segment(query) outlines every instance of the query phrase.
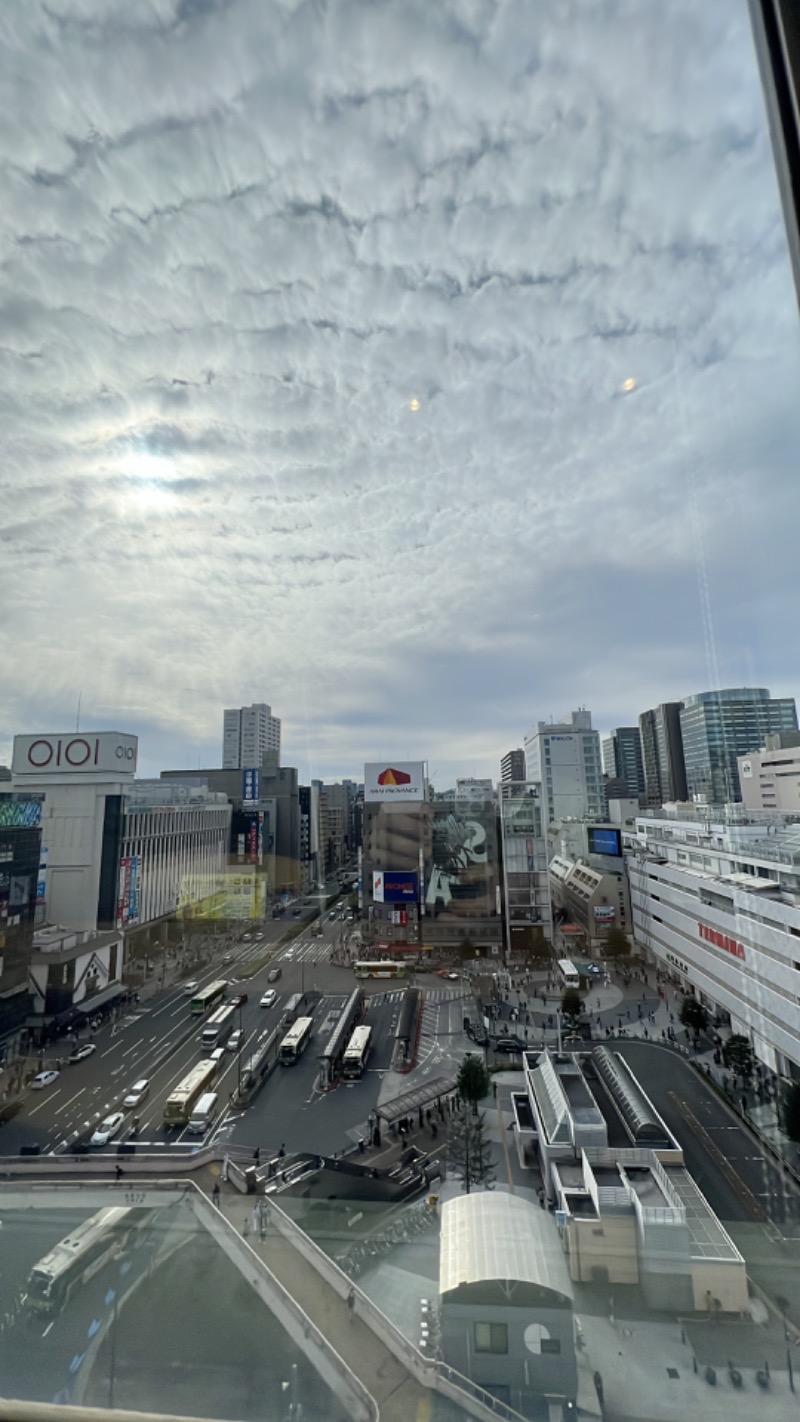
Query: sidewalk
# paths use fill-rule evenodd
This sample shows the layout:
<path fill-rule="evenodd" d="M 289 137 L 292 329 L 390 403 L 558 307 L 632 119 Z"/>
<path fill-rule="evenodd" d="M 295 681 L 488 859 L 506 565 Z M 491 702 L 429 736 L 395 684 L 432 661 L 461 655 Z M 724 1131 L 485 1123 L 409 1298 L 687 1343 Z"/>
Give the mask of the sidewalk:
<path fill-rule="evenodd" d="M 220 1211 L 246 1239 L 249 1245 L 377 1401 L 381 1422 L 403 1422 L 428 1415 L 431 1403 L 430 1390 L 421 1385 L 394 1355 L 377 1333 L 359 1315 L 360 1310 L 370 1307 L 357 1286 L 353 1285 L 355 1307 L 352 1317 L 346 1298 L 340 1297 L 331 1285 L 278 1231 L 274 1223 L 268 1223 L 264 1240 L 253 1226 L 253 1198 L 230 1192 L 221 1196 Z"/>

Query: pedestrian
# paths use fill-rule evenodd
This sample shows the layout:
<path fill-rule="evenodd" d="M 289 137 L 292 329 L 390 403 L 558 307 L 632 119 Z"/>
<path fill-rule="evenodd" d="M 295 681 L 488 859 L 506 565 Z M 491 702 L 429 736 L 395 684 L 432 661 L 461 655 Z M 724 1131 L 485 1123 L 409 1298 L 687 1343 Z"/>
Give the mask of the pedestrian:
<path fill-rule="evenodd" d="M 253 1159 L 256 1166 L 260 1165 L 260 1147 L 256 1147 L 253 1155 Z"/>
<path fill-rule="evenodd" d="M 116 1181 L 119 1182 L 122 1177 L 124 1173 L 123 1169 L 120 1164 L 116 1164 L 115 1171 Z"/>
<path fill-rule="evenodd" d="M 278 1158 L 281 1159 L 285 1158 L 286 1152 L 284 1143 L 282 1143 L 279 1149 L 278 1154 Z"/>
<path fill-rule="evenodd" d="M 214 1206 L 218 1209 L 220 1208 L 220 1186 L 218 1181 L 215 1181 L 212 1193 L 212 1198 Z"/>
<path fill-rule="evenodd" d="M 347 1303 L 349 1318 L 351 1325 L 354 1321 L 355 1309 L 356 1302 L 354 1289 L 350 1287 L 347 1297 Z"/>

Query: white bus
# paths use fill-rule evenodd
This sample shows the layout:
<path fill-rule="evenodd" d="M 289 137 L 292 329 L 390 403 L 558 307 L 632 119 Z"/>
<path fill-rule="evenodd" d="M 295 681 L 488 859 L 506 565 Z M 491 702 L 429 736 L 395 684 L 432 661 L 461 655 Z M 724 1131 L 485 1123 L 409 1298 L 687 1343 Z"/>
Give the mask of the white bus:
<path fill-rule="evenodd" d="M 217 1071 L 217 1064 L 211 1060 L 201 1060 L 183 1079 L 167 1099 L 165 1103 L 163 1117 L 166 1126 L 186 1125 L 190 1118 L 194 1105 L 204 1093 L 209 1090 Z"/>
<path fill-rule="evenodd" d="M 26 1304 L 33 1312 L 50 1313 L 62 1308 L 77 1287 L 86 1283 L 108 1262 L 120 1257 L 127 1250 L 132 1233 L 152 1217 L 151 1209 L 114 1208 L 102 1209 L 79 1226 L 34 1265 L 28 1280 Z"/>
<path fill-rule="evenodd" d="M 558 971 L 559 977 L 564 987 L 570 987 L 579 988 L 580 984 L 580 978 L 577 970 L 571 960 L 558 960 Z"/>
<path fill-rule="evenodd" d="M 342 1077 L 348 1079 L 355 1079 L 361 1076 L 365 1068 L 371 1050 L 372 1026 L 363 1024 L 356 1027 L 352 1034 L 342 1060 Z"/>
<path fill-rule="evenodd" d="M 312 1017 L 300 1017 L 293 1024 L 283 1039 L 279 1049 L 279 1062 L 283 1065 L 289 1065 L 297 1062 L 308 1044 L 311 1036 L 313 1021 Z"/>
<path fill-rule="evenodd" d="M 201 1047 L 204 1052 L 209 1051 L 218 1045 L 224 1045 L 233 1027 L 233 1020 L 239 1008 L 238 1002 L 223 1004 L 214 1011 L 202 1030 L 201 1039 Z"/>

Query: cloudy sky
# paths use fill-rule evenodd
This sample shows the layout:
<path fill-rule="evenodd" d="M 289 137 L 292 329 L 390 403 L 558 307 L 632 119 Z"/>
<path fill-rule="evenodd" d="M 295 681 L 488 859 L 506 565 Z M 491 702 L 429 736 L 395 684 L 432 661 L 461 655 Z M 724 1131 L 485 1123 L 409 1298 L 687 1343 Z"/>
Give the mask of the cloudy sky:
<path fill-rule="evenodd" d="M 308 775 L 357 774 L 365 758 L 426 758 L 440 788 L 457 773 L 491 774 L 532 723 L 585 704 L 601 729 L 631 722 L 646 706 L 718 685 L 764 684 L 779 694 L 797 694 L 800 330 L 745 0 L 235 0 L 4 0 L 0 10 L 0 609 L 0 761 L 8 760 L 13 733 L 72 729 L 81 697 L 81 726 L 137 732 L 142 771 L 220 763 L 223 707 L 264 699 L 284 721 L 284 759 Z"/>

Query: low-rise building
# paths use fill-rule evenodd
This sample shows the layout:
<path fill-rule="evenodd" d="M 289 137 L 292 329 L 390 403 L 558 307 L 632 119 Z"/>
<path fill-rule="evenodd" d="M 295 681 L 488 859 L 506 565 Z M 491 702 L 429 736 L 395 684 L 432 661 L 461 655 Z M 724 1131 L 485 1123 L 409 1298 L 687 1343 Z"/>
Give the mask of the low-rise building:
<path fill-rule="evenodd" d="M 591 1075 L 584 1069 L 584 1059 L 572 1054 L 524 1053 L 525 1091 L 512 1094 L 514 1139 L 521 1165 L 528 1168 L 538 1159 L 547 1196 L 552 1205 L 573 1282 L 639 1286 L 650 1308 L 673 1311 L 710 1310 L 741 1314 L 749 1308 L 746 1262 L 686 1169 L 681 1147 L 653 1106 L 623 1056 L 598 1045 L 590 1055 Z"/>
<path fill-rule="evenodd" d="M 631 917 L 627 879 L 623 870 L 604 871 L 582 861 L 556 855 L 551 859 L 549 867 L 550 887 L 557 935 L 568 925 L 587 953 L 602 956 L 605 941 L 610 930 L 618 929 L 627 935 L 630 931 Z"/>
<path fill-rule="evenodd" d="M 104 1011 L 127 992 L 122 980 L 123 956 L 123 934 L 119 931 L 103 932 L 74 930 L 55 925 L 46 925 L 35 932 L 30 968 L 32 1022 L 62 1028 Z"/>
<path fill-rule="evenodd" d="M 446 1200 L 441 1211 L 440 1260 L 441 1341 L 444 1361 L 522 1416 L 537 1416 L 544 1405 L 574 1406 L 577 1390 L 572 1287 L 560 1244 L 551 1219 L 529 1202 L 509 1194 L 480 1192 Z"/>
<path fill-rule="evenodd" d="M 782 814 L 800 814 L 800 733 L 784 732 L 766 736 L 764 749 L 737 757 L 738 770 L 742 801 L 748 809 L 763 811 L 775 811 Z"/>

